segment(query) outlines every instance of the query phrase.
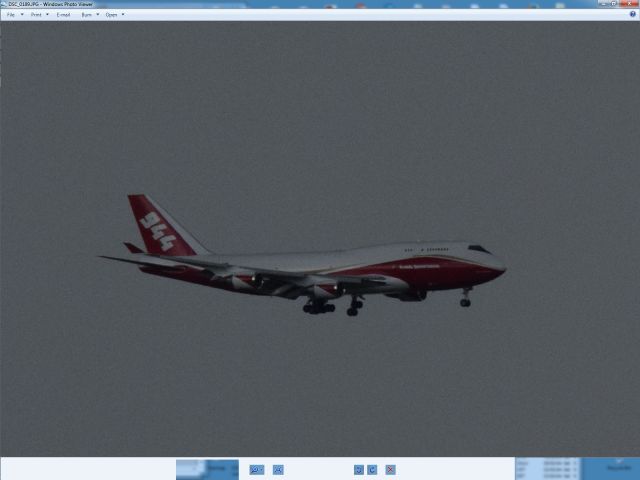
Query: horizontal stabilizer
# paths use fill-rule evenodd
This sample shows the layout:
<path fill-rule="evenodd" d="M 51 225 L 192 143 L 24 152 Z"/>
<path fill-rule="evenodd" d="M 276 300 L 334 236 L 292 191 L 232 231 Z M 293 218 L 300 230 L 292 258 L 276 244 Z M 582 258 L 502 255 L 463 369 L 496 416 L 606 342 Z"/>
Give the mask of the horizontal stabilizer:
<path fill-rule="evenodd" d="M 185 267 L 178 266 L 172 265 L 165 265 L 156 263 L 130 259 L 121 258 L 117 257 L 105 256 L 100 255 L 99 258 L 103 258 L 127 263 L 135 264 L 140 266 L 158 268 L 163 270 L 182 271 Z"/>
<path fill-rule="evenodd" d="M 138 247 L 129 242 L 124 242 L 125 247 L 126 246 L 130 253 L 135 254 L 144 253 L 144 251 Z"/>

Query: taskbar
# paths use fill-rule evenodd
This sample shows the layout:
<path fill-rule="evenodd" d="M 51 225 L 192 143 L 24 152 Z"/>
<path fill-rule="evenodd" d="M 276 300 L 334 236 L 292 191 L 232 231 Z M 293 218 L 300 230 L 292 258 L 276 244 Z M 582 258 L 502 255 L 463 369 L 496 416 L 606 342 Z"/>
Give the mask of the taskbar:
<path fill-rule="evenodd" d="M 83 457 L 76 458 L 52 457 L 40 458 L 18 457 L 4 457 L 1 464 L 3 480 L 29 480 L 37 478 L 63 478 L 67 480 L 103 480 L 116 478 L 123 480 L 146 478 L 158 480 L 215 480 L 265 479 L 300 480 L 357 480 L 366 477 L 370 480 L 377 478 L 412 480 L 475 480 L 480 479 L 503 480 L 637 480 L 640 476 L 640 458 L 636 457 L 414 457 L 259 457 L 166 458 L 104 457 L 99 458 Z"/>

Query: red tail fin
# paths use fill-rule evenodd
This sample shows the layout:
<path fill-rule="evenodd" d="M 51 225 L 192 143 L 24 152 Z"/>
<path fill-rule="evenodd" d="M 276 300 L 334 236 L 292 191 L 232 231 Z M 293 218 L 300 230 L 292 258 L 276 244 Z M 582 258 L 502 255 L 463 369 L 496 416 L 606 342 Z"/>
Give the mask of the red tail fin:
<path fill-rule="evenodd" d="M 146 248 L 149 253 L 172 256 L 186 256 L 206 254 L 210 253 L 190 234 L 179 224 L 161 207 L 149 197 L 145 195 L 128 195 L 129 201 Z"/>

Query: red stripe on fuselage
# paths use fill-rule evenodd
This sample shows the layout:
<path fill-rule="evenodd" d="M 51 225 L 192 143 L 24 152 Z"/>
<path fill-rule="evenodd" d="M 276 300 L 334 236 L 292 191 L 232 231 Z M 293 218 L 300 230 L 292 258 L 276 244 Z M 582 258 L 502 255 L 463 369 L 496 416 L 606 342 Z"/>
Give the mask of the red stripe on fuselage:
<path fill-rule="evenodd" d="M 361 266 L 331 272 L 330 275 L 349 275 L 353 276 L 370 275 L 377 275 L 388 276 L 400 279 L 416 289 L 441 290 L 448 289 L 463 288 L 488 282 L 500 276 L 505 271 L 453 257 L 433 256 L 418 256 L 377 264 Z"/>

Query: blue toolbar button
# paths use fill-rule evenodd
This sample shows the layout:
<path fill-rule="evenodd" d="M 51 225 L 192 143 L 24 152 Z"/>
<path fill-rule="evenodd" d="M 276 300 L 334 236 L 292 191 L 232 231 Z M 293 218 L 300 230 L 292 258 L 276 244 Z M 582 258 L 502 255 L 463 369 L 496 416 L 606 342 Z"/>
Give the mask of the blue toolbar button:
<path fill-rule="evenodd" d="M 284 475 L 284 465 L 273 465 L 273 475 Z"/>
<path fill-rule="evenodd" d="M 385 470 L 386 475 L 396 475 L 396 465 L 386 465 Z"/>
<path fill-rule="evenodd" d="M 370 475 L 377 475 L 377 465 L 368 465 L 367 468 L 367 474 Z"/>
<path fill-rule="evenodd" d="M 364 469 L 365 471 L 364 465 L 354 465 L 354 475 L 364 475 Z"/>
<path fill-rule="evenodd" d="M 264 465 L 250 465 L 250 475 L 264 475 Z"/>

